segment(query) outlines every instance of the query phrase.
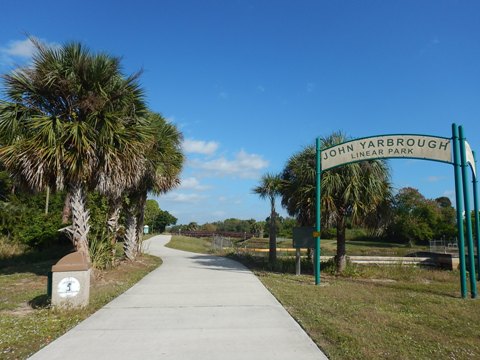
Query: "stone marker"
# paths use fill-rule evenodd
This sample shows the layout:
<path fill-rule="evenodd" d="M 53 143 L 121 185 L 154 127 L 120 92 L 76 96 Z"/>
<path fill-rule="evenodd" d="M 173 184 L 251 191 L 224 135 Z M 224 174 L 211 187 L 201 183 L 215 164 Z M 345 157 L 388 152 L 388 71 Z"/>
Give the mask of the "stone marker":
<path fill-rule="evenodd" d="M 89 301 L 91 266 L 87 260 L 85 254 L 77 251 L 67 255 L 58 261 L 56 265 L 52 266 L 52 297 L 51 302 L 54 307 L 72 308 L 88 306 Z"/>

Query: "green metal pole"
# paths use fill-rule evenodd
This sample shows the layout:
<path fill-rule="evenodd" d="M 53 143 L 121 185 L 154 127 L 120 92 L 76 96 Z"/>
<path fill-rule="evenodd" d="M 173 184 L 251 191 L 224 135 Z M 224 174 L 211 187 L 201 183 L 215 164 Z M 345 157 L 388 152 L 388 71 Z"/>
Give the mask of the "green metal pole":
<path fill-rule="evenodd" d="M 465 252 L 464 243 L 463 216 L 463 206 L 462 197 L 463 197 L 461 185 L 460 150 L 459 149 L 458 128 L 456 124 L 452 124 L 453 155 L 454 159 L 454 163 L 455 185 L 457 222 L 459 255 L 460 271 L 460 276 L 461 294 L 462 298 L 466 298 L 467 294 L 466 283 Z"/>
<path fill-rule="evenodd" d="M 471 297 L 476 299 L 477 295 L 476 278 L 473 243 L 472 230 L 471 217 L 468 180 L 468 164 L 466 159 L 466 155 L 465 140 L 463 132 L 463 127 L 459 125 L 459 135 L 460 145 L 461 163 L 462 173 L 463 189 L 463 193 L 465 209 L 466 229 L 467 237 L 468 259 L 468 264 L 470 284 Z"/>
<path fill-rule="evenodd" d="M 315 238 L 315 283 L 316 285 L 320 284 L 320 247 L 321 215 L 321 159 L 320 138 L 317 138 L 316 141 L 316 229 L 317 235 Z"/>
<path fill-rule="evenodd" d="M 479 210 L 478 187 L 478 181 L 476 171 L 473 175 L 473 195 L 474 201 L 475 223 L 475 236 L 476 242 L 477 264 L 477 280 L 480 280 L 480 229 L 479 222 L 480 224 L 479 215 Z M 474 159 L 474 164 L 476 169 L 476 155 L 474 151 L 472 151 Z"/>

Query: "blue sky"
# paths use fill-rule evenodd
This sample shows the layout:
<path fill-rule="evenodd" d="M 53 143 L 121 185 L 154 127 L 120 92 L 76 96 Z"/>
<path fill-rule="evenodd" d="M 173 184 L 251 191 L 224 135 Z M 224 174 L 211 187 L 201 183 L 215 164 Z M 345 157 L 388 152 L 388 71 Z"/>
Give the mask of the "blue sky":
<path fill-rule="evenodd" d="M 468 140 L 474 151 L 480 147 L 480 1 L 267 1 L 183 0 L 161 1 L 22 1 L 4 0 L 0 14 L 0 72 L 10 71 L 14 65 L 28 62 L 31 49 L 25 41 L 27 33 L 50 43 L 62 43 L 73 40 L 83 42 L 93 51 L 103 51 L 122 57 L 125 73 L 131 73 L 143 68 L 141 80 L 151 109 L 161 113 L 180 128 L 185 138 L 184 148 L 188 159 L 182 177 L 182 187 L 157 199 L 161 207 L 178 217 L 179 223 L 216 221 L 230 217 L 264 219 L 269 214 L 269 205 L 250 192 L 263 173 L 281 171 L 289 157 L 321 136 L 340 130 L 353 137 L 395 133 L 409 133 L 451 136 L 451 122 L 463 125 Z M 416 187 L 427 197 L 454 196 L 453 168 L 449 165 L 417 160 L 390 160 L 393 182 L 397 189 L 406 186 Z"/>

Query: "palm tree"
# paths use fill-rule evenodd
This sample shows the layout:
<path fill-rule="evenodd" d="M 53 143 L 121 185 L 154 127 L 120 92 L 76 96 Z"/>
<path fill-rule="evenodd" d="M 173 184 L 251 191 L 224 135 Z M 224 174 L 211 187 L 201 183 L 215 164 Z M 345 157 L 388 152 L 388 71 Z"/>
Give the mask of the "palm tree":
<path fill-rule="evenodd" d="M 276 216 L 275 201 L 276 197 L 281 194 L 282 180 L 280 174 L 266 174 L 261 178 L 260 185 L 254 188 L 253 191 L 254 193 L 259 195 L 263 199 L 269 199 L 270 203 L 271 210 L 269 222 L 269 262 L 273 264 L 276 260 Z"/>
<path fill-rule="evenodd" d="M 17 69 L 3 77 L 7 100 L 0 103 L 0 131 L 7 140 L 0 149 L 0 159 L 16 179 L 26 183 L 34 190 L 44 190 L 47 186 L 55 190 L 68 189 L 72 214 L 71 238 L 76 248 L 88 254 L 89 213 L 85 206 L 85 192 L 94 188 L 104 193 L 115 193 L 139 180 L 144 168 L 145 133 L 142 129 L 142 118 L 146 110 L 142 91 L 137 82 L 138 74 L 126 77 L 121 72 L 119 59 L 105 54 L 92 54 L 81 43 L 69 43 L 57 48 L 48 47 L 31 38 L 36 50 L 31 66 Z"/>
<path fill-rule="evenodd" d="M 383 161 L 376 160 L 354 163 L 322 172 L 321 187 L 321 201 L 323 225 L 336 227 L 337 233 L 337 246 L 336 265 L 339 272 L 344 271 L 346 264 L 346 250 L 345 243 L 346 221 L 348 217 L 354 225 L 372 226 L 371 221 L 373 216 L 391 197 L 391 186 L 388 165 Z M 309 146 L 299 153 L 292 156 L 288 162 L 282 174 L 285 185 L 282 189 L 282 202 L 291 216 L 295 216 L 302 226 L 312 226 L 315 222 L 315 179 L 316 175 L 315 160 L 316 151 L 314 146 Z M 329 136 L 321 139 L 321 148 L 324 149 L 349 140 L 346 136 L 338 131 Z"/>
<path fill-rule="evenodd" d="M 147 119 L 153 135 L 145 153 L 145 166 L 144 170 L 141 174 L 141 180 L 135 187 L 130 189 L 127 207 L 126 230 L 124 247 L 126 255 L 129 259 L 133 259 L 139 250 L 141 236 L 143 232 L 144 212 L 148 192 L 158 195 L 166 192 L 174 188 L 180 184 L 179 176 L 183 166 L 184 156 L 181 147 L 183 136 L 176 126 L 168 122 L 159 114 L 153 113 L 149 113 Z"/>

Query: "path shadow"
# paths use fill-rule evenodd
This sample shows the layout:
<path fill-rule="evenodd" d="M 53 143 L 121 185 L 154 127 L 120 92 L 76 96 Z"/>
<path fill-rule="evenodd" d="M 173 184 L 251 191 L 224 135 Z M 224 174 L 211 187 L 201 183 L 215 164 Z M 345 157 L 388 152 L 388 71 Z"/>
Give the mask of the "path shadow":
<path fill-rule="evenodd" d="M 196 263 L 202 266 L 202 267 L 206 267 L 212 270 L 221 271 L 230 271 L 244 273 L 248 273 L 251 271 L 247 267 L 236 261 L 229 259 L 225 257 L 209 255 L 196 255 L 188 257 Z"/>

